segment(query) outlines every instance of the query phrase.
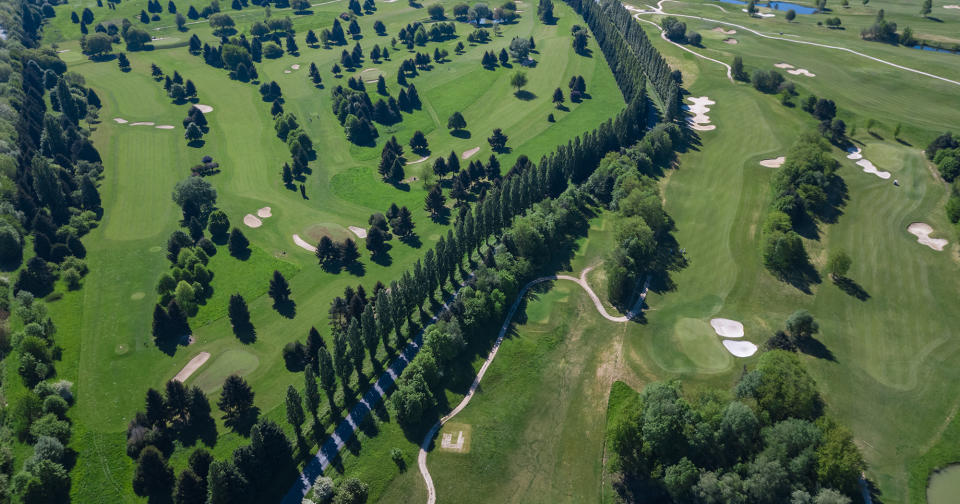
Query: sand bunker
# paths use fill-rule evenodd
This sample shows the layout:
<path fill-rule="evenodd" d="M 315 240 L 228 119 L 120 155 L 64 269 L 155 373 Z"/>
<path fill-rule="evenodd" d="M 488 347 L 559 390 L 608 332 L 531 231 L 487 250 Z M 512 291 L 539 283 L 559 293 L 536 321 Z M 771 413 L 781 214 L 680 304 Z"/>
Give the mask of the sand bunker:
<path fill-rule="evenodd" d="M 753 15 L 756 17 L 766 18 L 770 18 L 775 17 L 775 15 L 770 13 L 763 13 L 757 12 Z M 748 9 L 740 9 L 743 10 L 741 11 L 746 13 Z"/>
<path fill-rule="evenodd" d="M 414 161 L 407 162 L 406 165 L 412 165 L 421 163 L 429 159 L 429 156 L 426 156 Z"/>
<path fill-rule="evenodd" d="M 283 72 L 284 74 L 288 74 L 293 73 L 289 70 L 284 70 Z"/>
<path fill-rule="evenodd" d="M 298 70 L 300 69 L 300 65 L 298 64 L 293 64 L 292 66 L 291 64 L 291 69 L 294 70 Z"/>
<path fill-rule="evenodd" d="M 945 9 L 960 9 L 960 5 L 946 5 L 942 7 Z"/>
<path fill-rule="evenodd" d="M 298 235 L 294 234 L 292 237 L 295 244 L 304 249 L 312 252 L 316 252 L 317 248 L 304 240 Z"/>
<path fill-rule="evenodd" d="M 700 131 L 709 131 L 715 129 L 717 126 L 709 124 L 711 119 L 705 114 L 711 110 L 708 106 L 716 103 L 705 96 L 701 97 L 689 97 L 686 99 L 693 104 L 689 106 L 683 105 L 684 110 L 688 110 L 694 114 L 693 117 L 688 117 L 687 120 L 692 129 Z"/>
<path fill-rule="evenodd" d="M 812 73 L 805 69 L 801 68 L 793 70 L 788 70 L 788 74 L 789 73 L 793 75 L 803 75 L 809 77 L 815 77 L 815 74 Z"/>
<path fill-rule="evenodd" d="M 213 107 L 208 105 L 200 104 L 194 104 L 193 106 L 198 109 L 203 113 L 205 114 L 213 111 Z"/>
<path fill-rule="evenodd" d="M 173 379 L 176 381 L 183 382 L 187 379 L 210 358 L 211 354 L 207 352 L 201 352 L 189 361 Z"/>
<path fill-rule="evenodd" d="M 857 161 L 855 163 L 863 168 L 863 172 L 875 175 L 882 179 L 889 179 L 891 176 L 890 172 L 878 170 L 872 162 L 863 158 L 860 147 L 852 147 L 847 149 L 848 154 L 846 158 Z"/>
<path fill-rule="evenodd" d="M 737 39 L 731 38 L 727 38 L 723 40 L 723 42 L 729 44 L 734 45 L 739 43 Z"/>
<path fill-rule="evenodd" d="M 721 342 L 729 352 L 736 357 L 749 357 L 755 354 L 758 348 L 756 345 L 748 341 L 743 341 L 725 340 Z"/>
<path fill-rule="evenodd" d="M 268 218 L 272 216 L 271 209 L 271 207 L 267 206 L 262 208 L 258 209 L 257 214 L 258 217 L 263 218 Z"/>
<path fill-rule="evenodd" d="M 774 66 L 778 68 L 785 69 L 790 69 L 794 68 L 794 66 L 790 64 L 786 63 L 778 63 L 774 65 Z"/>
<path fill-rule="evenodd" d="M 920 222 L 914 222 L 909 225 L 907 229 L 910 233 L 917 236 L 917 242 L 938 251 L 942 251 L 948 243 L 947 239 L 933 238 L 928 236 L 934 232 L 933 228 L 928 224 Z"/>
<path fill-rule="evenodd" d="M 479 145 L 478 147 L 473 148 L 463 152 L 461 156 L 462 159 L 467 159 L 478 152 L 480 149 Z"/>
<path fill-rule="evenodd" d="M 736 30 L 727 30 L 722 27 L 716 27 L 712 30 L 721 33 L 725 35 L 732 35 L 736 33 Z"/>
<path fill-rule="evenodd" d="M 246 214 L 243 219 L 244 224 L 252 228 L 257 228 L 262 225 L 262 221 L 254 215 L 250 214 Z"/>
<path fill-rule="evenodd" d="M 773 159 L 768 159 L 760 161 L 760 165 L 765 167 L 772 168 L 779 168 L 785 161 L 785 156 L 781 156 Z"/>
<path fill-rule="evenodd" d="M 153 126 L 156 124 L 153 122 L 136 122 L 129 125 L 134 126 Z"/>
<path fill-rule="evenodd" d="M 367 235 L 367 231 L 363 228 L 355 226 L 348 226 L 348 229 L 355 234 L 358 238 L 365 239 Z"/>
<path fill-rule="evenodd" d="M 129 122 L 125 119 L 121 118 L 114 118 L 113 120 L 116 122 L 120 124 L 125 124 Z"/>
<path fill-rule="evenodd" d="M 890 172 L 878 170 L 873 164 L 872 162 L 866 159 L 862 159 L 855 163 L 863 168 L 863 172 L 875 175 L 882 179 L 889 179 L 891 176 Z"/>
<path fill-rule="evenodd" d="M 173 125 L 157 125 L 156 128 L 159 129 L 167 130 L 171 130 L 175 128 Z"/>
<path fill-rule="evenodd" d="M 740 338 L 744 336 L 744 329 L 742 323 L 737 321 L 723 318 L 714 318 L 709 321 L 712 327 L 719 336 L 730 338 Z"/>

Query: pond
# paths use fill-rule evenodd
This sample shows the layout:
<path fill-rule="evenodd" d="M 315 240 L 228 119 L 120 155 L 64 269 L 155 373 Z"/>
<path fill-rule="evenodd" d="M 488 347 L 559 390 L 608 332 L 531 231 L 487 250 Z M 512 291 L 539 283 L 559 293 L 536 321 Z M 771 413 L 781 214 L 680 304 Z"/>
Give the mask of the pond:
<path fill-rule="evenodd" d="M 921 50 L 938 52 L 952 54 L 960 54 L 960 52 L 955 52 L 947 49 L 939 48 L 923 45 L 924 46 L 918 45 L 910 46 L 911 48 Z"/>
<path fill-rule="evenodd" d="M 793 3 L 776 1 L 765 4 L 758 3 L 755 5 L 769 7 L 770 9 L 783 11 L 794 10 L 799 15 L 806 15 L 813 14 L 817 12 L 816 8 L 808 6 Z M 736 0 L 716 0 L 721 2 L 739 5 L 747 5 L 747 2 Z"/>
<path fill-rule="evenodd" d="M 935 472 L 930 478 L 927 490 L 927 504 L 952 504 L 957 502 L 957 496 L 960 495 L 960 464 L 954 464 Z"/>

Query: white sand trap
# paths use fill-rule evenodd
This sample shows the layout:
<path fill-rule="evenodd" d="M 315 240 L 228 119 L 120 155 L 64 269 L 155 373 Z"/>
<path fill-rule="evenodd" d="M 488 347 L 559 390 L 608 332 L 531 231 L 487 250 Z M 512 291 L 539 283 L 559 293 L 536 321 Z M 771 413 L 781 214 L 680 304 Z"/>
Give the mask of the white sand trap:
<path fill-rule="evenodd" d="M 960 9 L 960 5 L 946 5 L 942 7 L 945 9 Z"/>
<path fill-rule="evenodd" d="M 794 66 L 790 64 L 786 63 L 778 63 L 774 65 L 774 66 L 778 68 L 785 69 L 790 69 L 794 68 Z"/>
<path fill-rule="evenodd" d="M 71 51 L 68 49 L 62 49 L 55 52 L 60 53 L 65 53 Z"/>
<path fill-rule="evenodd" d="M 258 209 L 257 214 L 258 217 L 263 218 L 268 218 L 272 216 L 271 207 L 267 206 L 262 208 Z"/>
<path fill-rule="evenodd" d="M 736 33 L 736 30 L 727 30 L 722 27 L 716 27 L 712 30 L 721 33 L 725 35 L 732 35 Z"/>
<path fill-rule="evenodd" d="M 291 69 L 294 70 L 298 70 L 300 69 L 300 65 L 298 64 L 293 64 L 292 66 L 291 64 Z"/>
<path fill-rule="evenodd" d="M 805 69 L 801 68 L 793 70 L 788 70 L 788 74 L 789 73 L 793 75 L 803 75 L 809 77 L 815 77 L 815 74 L 812 73 Z"/>
<path fill-rule="evenodd" d="M 244 224 L 252 228 L 257 228 L 262 225 L 262 221 L 254 215 L 250 214 L 246 214 L 243 220 Z"/>
<path fill-rule="evenodd" d="M 316 252 L 317 248 L 304 240 L 298 235 L 294 234 L 292 237 L 295 244 L 304 249 L 312 252 Z"/>
<path fill-rule="evenodd" d="M 736 357 L 749 357 L 755 354 L 758 348 L 756 345 L 748 341 L 723 340 L 722 343 L 729 352 Z"/>
<path fill-rule="evenodd" d="M 129 125 L 134 126 L 153 126 L 156 124 L 153 122 L 136 122 Z"/>
<path fill-rule="evenodd" d="M 209 359 L 211 355 L 209 352 L 201 352 L 190 360 L 172 380 L 183 382 L 187 379 Z"/>
<path fill-rule="evenodd" d="M 125 119 L 121 118 L 115 118 L 112 120 L 120 124 L 125 124 L 129 122 Z"/>
<path fill-rule="evenodd" d="M 426 156 L 414 161 L 407 162 L 406 165 L 412 165 L 421 163 L 426 161 L 431 157 L 427 156 Z"/>
<path fill-rule="evenodd" d="M 770 13 L 764 13 L 756 12 L 753 16 L 764 18 L 770 18 L 775 17 L 775 15 Z M 746 13 L 748 9 L 742 9 L 741 8 L 742 12 Z"/>
<path fill-rule="evenodd" d="M 173 125 L 157 125 L 156 128 L 159 129 L 167 130 L 171 130 L 175 128 Z"/>
<path fill-rule="evenodd" d="M 723 40 L 723 42 L 729 44 L 734 45 L 739 43 L 737 39 L 731 38 L 727 38 Z"/>
<path fill-rule="evenodd" d="M 690 106 L 684 105 L 683 108 L 693 113 L 693 117 L 688 117 L 687 120 L 692 129 L 700 131 L 709 131 L 715 129 L 717 126 L 709 124 L 711 119 L 705 114 L 711 110 L 708 106 L 716 103 L 705 96 L 701 97 L 689 97 L 686 99 L 692 103 Z"/>
<path fill-rule="evenodd" d="M 480 150 L 480 146 L 473 148 L 463 152 L 461 156 L 461 158 L 465 160 L 469 158 L 475 154 Z"/>
<path fill-rule="evenodd" d="M 292 73 L 291 70 L 284 70 L 283 72 L 284 74 L 288 74 Z"/>
<path fill-rule="evenodd" d="M 929 235 L 934 232 L 933 228 L 928 224 L 920 222 L 914 222 L 909 225 L 907 229 L 910 233 L 917 236 L 917 242 L 938 251 L 942 251 L 948 243 L 947 239 L 931 238 Z"/>
<path fill-rule="evenodd" d="M 740 338 L 744 336 L 744 329 L 742 323 L 733 320 L 722 318 L 714 318 L 709 321 L 711 325 L 717 334 L 722 337 L 733 338 Z"/>
<path fill-rule="evenodd" d="M 195 104 L 192 106 L 200 110 L 203 114 L 209 113 L 213 111 L 213 107 L 208 105 L 200 104 Z"/>
<path fill-rule="evenodd" d="M 768 159 L 760 161 L 760 165 L 765 167 L 772 168 L 779 168 L 785 161 L 785 156 L 781 156 L 773 159 Z"/>
<path fill-rule="evenodd" d="M 873 164 L 872 162 L 866 159 L 862 159 L 855 163 L 863 168 L 863 172 L 875 175 L 882 179 L 889 179 L 891 176 L 890 172 L 878 170 Z"/>
<path fill-rule="evenodd" d="M 847 158 L 853 160 L 857 160 L 862 159 L 861 150 L 859 147 L 849 147 L 847 150 L 848 153 Z"/>
<path fill-rule="evenodd" d="M 348 229 L 355 234 L 358 238 L 365 239 L 367 235 L 367 233 L 366 229 L 360 227 L 354 226 L 348 226 Z"/>

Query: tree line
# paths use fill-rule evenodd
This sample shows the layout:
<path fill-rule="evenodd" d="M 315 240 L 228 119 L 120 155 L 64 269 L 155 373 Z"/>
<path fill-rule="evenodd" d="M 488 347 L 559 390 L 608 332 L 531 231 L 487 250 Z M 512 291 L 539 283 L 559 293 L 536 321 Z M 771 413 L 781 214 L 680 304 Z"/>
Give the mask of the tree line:
<path fill-rule="evenodd" d="M 865 464 L 849 430 L 826 415 L 815 383 L 794 354 L 776 350 L 764 353 L 753 370 L 745 371 L 732 391 L 708 389 L 695 394 L 684 393 L 677 382 L 648 384 L 640 395 L 626 389 L 629 396 L 612 410 L 607 433 L 613 455 L 612 465 L 617 472 L 614 490 L 626 501 L 655 498 L 658 502 L 695 503 L 715 503 L 720 502 L 849 504 L 859 496 L 858 482 Z M 615 384 L 615 391 L 628 388 L 622 384 Z"/>

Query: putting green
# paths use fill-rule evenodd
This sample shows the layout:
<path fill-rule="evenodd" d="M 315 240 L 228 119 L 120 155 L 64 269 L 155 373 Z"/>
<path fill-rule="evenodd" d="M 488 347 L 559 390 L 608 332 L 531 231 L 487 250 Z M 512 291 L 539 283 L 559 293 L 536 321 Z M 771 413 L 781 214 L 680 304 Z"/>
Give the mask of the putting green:
<path fill-rule="evenodd" d="M 722 345 L 721 339 L 706 321 L 692 318 L 681 318 L 676 322 L 671 339 L 675 346 L 676 352 L 670 354 L 656 355 L 657 360 L 665 369 L 675 372 L 687 372 L 694 370 L 707 373 L 723 371 L 729 368 L 732 364 L 733 359 L 729 353 Z"/>
<path fill-rule="evenodd" d="M 341 225 L 333 223 L 326 222 L 314 224 L 304 229 L 301 237 L 310 243 L 318 243 L 323 236 L 328 236 L 334 241 L 341 241 L 350 238 L 356 239 L 356 236 Z"/>
<path fill-rule="evenodd" d="M 376 83 L 381 75 L 383 75 L 385 79 L 387 78 L 386 74 L 378 68 L 368 68 L 363 70 L 359 73 L 359 77 L 366 83 Z"/>
<path fill-rule="evenodd" d="M 213 361 L 205 364 L 205 370 L 193 379 L 188 379 L 188 384 L 199 386 L 205 393 L 209 394 L 219 390 L 226 378 L 233 374 L 244 376 L 250 373 L 258 367 L 259 359 L 254 355 L 242 349 L 230 349 L 217 356 L 212 357 Z"/>

